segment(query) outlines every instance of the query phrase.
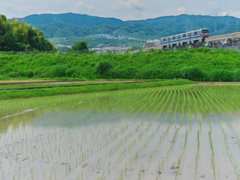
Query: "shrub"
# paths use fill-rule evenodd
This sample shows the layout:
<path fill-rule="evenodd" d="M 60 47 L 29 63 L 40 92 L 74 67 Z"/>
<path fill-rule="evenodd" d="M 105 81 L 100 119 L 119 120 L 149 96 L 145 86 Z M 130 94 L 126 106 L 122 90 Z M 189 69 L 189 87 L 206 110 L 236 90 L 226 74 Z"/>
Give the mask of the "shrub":
<path fill-rule="evenodd" d="M 66 76 L 69 77 L 73 77 L 73 75 L 76 76 L 73 74 L 78 74 L 76 72 L 76 68 L 70 68 L 66 70 Z"/>
<path fill-rule="evenodd" d="M 28 77 L 29 78 L 33 77 L 34 74 L 33 71 L 29 70 L 22 70 L 19 72 L 19 76 Z"/>
<path fill-rule="evenodd" d="M 61 77 L 65 76 L 67 68 L 66 66 L 62 65 L 56 65 L 58 66 L 54 66 L 54 67 L 51 71 L 51 76 L 54 77 Z"/>
<path fill-rule="evenodd" d="M 111 63 L 105 60 L 106 61 L 100 61 L 95 68 L 95 73 L 102 75 L 106 75 L 110 72 L 109 71 L 112 67 Z"/>
<path fill-rule="evenodd" d="M 190 67 L 185 67 L 179 70 L 181 71 L 178 73 L 180 73 L 179 77 L 185 79 L 194 80 L 192 81 L 197 81 L 204 80 L 204 76 L 205 77 L 203 72 L 200 68 L 193 66 L 188 66 Z M 176 76 L 178 76 L 177 74 Z"/>
<path fill-rule="evenodd" d="M 87 42 L 83 41 L 76 41 L 73 45 L 70 50 L 75 51 L 88 52 L 88 46 Z"/>
<path fill-rule="evenodd" d="M 225 82 L 229 82 L 233 81 L 233 73 L 225 70 L 220 70 L 221 69 L 217 70 L 214 70 L 209 73 L 208 77 L 210 81 L 217 81 L 221 82 L 221 81 Z"/>
<path fill-rule="evenodd" d="M 237 81 L 236 82 L 240 81 L 240 68 L 239 70 L 235 70 L 233 74 L 233 81 Z"/>
<path fill-rule="evenodd" d="M 143 72 L 139 71 L 136 71 L 136 69 L 132 67 L 128 67 L 126 68 L 117 68 L 111 69 L 109 72 L 109 76 L 110 74 L 111 78 L 115 78 L 128 79 L 136 78 L 137 79 L 141 79 L 143 78 L 141 74 Z"/>

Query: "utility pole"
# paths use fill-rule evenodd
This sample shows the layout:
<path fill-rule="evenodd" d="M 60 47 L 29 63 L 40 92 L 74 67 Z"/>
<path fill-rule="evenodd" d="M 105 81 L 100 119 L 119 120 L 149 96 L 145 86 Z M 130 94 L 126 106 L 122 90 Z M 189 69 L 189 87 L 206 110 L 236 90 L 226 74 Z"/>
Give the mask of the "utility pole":
<path fill-rule="evenodd" d="M 174 31 L 175 29 L 176 18 L 176 14 L 175 12 L 174 23 Z"/>
<path fill-rule="evenodd" d="M 228 12 L 227 15 L 227 28 L 229 26 L 228 17 Z"/>
<path fill-rule="evenodd" d="M 215 24 L 215 34 L 217 30 L 216 29 L 216 21 Z"/>

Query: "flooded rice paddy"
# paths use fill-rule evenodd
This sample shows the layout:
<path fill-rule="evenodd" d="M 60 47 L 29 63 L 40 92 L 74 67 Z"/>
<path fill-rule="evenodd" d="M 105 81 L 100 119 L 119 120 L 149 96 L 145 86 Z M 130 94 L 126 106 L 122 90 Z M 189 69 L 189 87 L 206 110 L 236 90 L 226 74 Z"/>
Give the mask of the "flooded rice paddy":
<path fill-rule="evenodd" d="M 240 179 L 240 86 L 236 85 L 219 86 L 189 85 L 106 92 L 38 98 L 22 99 L 0 101 L 0 179 L 36 179 L 40 180 L 44 179 L 53 180 L 107 179 L 111 180 L 116 179 L 122 180 L 126 179 L 158 179 L 167 180 L 177 179 L 181 180 L 192 179 Z"/>

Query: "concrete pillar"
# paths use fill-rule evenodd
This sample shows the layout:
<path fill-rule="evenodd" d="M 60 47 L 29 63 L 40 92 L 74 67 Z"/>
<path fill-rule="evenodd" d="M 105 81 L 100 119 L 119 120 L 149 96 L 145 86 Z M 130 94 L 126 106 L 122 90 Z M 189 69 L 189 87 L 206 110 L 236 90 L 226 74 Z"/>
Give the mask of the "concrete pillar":
<path fill-rule="evenodd" d="M 238 51 L 239 51 L 238 46 L 240 44 L 240 40 L 239 39 L 237 40 L 232 40 L 230 44 L 229 43 L 230 49 L 232 49 Z"/>
<path fill-rule="evenodd" d="M 190 44 L 189 47 L 190 49 L 194 49 L 195 47 L 195 45 L 194 44 Z"/>

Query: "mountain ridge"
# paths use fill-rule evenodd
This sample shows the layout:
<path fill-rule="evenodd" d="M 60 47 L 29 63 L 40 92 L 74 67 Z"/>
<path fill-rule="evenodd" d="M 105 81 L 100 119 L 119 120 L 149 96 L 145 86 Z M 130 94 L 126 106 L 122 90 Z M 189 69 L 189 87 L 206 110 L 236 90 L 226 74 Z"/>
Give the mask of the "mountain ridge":
<path fill-rule="evenodd" d="M 118 29 L 118 30 L 115 34 L 121 36 L 125 36 L 142 39 L 158 39 L 164 37 L 186 32 L 190 30 L 195 30 L 203 28 L 209 28 L 210 32 L 210 36 L 218 35 L 240 31 L 240 22 L 238 25 L 238 19 L 234 17 L 230 16 L 189 15 L 185 14 L 180 15 L 176 16 L 165 16 L 141 20 L 123 21 L 119 19 L 113 18 L 107 18 L 103 17 L 91 16 L 84 14 L 65 13 L 61 14 L 50 14 L 30 15 L 23 18 L 17 19 L 20 21 L 24 20 L 28 24 L 43 32 L 44 35 L 48 38 L 71 37 L 69 36 L 82 37 L 88 37 L 97 34 L 108 34 Z"/>

